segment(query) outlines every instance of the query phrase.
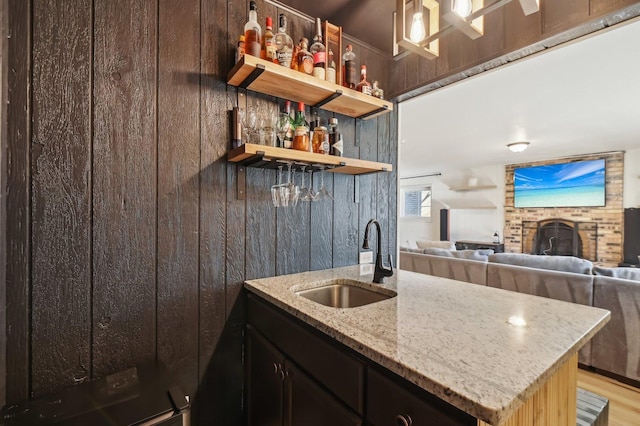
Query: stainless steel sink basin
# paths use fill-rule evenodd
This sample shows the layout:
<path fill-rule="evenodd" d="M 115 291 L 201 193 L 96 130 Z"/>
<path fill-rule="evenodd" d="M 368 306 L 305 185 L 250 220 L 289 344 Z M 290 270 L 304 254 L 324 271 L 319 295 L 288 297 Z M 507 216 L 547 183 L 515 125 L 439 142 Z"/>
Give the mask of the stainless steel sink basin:
<path fill-rule="evenodd" d="M 349 280 L 334 280 L 311 288 L 306 288 L 294 290 L 294 293 L 320 304 L 331 307 L 338 308 L 351 308 L 366 305 L 388 299 L 396 296 L 398 294 L 391 290 L 380 288 L 375 290 L 364 287 L 370 284 Z"/>

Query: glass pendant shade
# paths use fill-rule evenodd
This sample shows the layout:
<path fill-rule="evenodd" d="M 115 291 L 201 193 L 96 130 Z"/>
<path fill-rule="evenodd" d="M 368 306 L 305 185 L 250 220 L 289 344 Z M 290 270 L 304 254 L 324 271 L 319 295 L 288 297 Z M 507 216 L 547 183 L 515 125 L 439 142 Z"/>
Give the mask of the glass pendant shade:
<path fill-rule="evenodd" d="M 465 18 L 471 14 L 473 7 L 472 0 L 453 0 L 452 6 L 452 10 L 458 15 L 463 18 Z"/>

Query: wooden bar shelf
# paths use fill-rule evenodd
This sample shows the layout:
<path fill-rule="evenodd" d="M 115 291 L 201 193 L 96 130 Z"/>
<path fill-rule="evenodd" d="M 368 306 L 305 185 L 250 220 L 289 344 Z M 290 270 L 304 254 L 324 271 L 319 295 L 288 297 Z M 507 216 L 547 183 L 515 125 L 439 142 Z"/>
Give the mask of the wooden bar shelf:
<path fill-rule="evenodd" d="M 244 55 L 227 76 L 227 83 L 234 86 L 273 96 L 290 100 L 296 102 L 303 102 L 308 105 L 352 117 L 366 119 L 393 111 L 393 104 L 388 102 L 330 82 L 324 81 L 314 77 L 250 55 Z"/>
<path fill-rule="evenodd" d="M 228 161 L 251 167 L 276 168 L 280 165 L 291 163 L 308 166 L 307 170 L 312 169 L 326 168 L 327 172 L 355 175 L 392 171 L 392 165 L 389 164 L 357 159 L 327 155 L 255 144 L 244 144 L 227 154 Z"/>

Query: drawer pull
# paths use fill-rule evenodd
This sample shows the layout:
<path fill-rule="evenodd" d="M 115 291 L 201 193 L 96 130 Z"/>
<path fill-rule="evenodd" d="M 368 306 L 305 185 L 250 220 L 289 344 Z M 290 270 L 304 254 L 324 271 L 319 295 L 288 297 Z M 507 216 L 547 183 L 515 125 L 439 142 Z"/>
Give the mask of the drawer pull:
<path fill-rule="evenodd" d="M 408 415 L 403 415 L 401 414 L 396 416 L 396 422 L 397 426 L 411 426 L 413 422 L 412 421 L 411 417 Z"/>

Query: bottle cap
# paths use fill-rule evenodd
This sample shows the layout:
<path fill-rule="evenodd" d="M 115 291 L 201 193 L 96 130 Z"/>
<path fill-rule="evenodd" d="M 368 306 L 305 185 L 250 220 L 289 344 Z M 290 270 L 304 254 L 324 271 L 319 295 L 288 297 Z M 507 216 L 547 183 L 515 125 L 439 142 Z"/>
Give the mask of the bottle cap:
<path fill-rule="evenodd" d="M 361 65 L 361 70 L 367 71 L 366 70 L 366 65 Z"/>
<path fill-rule="evenodd" d="M 329 123 L 332 124 L 336 124 L 337 126 L 338 122 L 338 119 L 334 117 L 330 117 L 332 118 L 329 118 Z"/>
<path fill-rule="evenodd" d="M 246 41 L 245 40 L 245 36 L 244 35 L 240 35 L 239 37 L 239 41 L 242 42 Z"/>
<path fill-rule="evenodd" d="M 305 108 L 304 103 L 305 102 L 298 102 L 298 111 L 304 111 Z"/>
<path fill-rule="evenodd" d="M 348 44 L 346 47 L 347 50 L 351 51 L 352 49 L 352 45 Z"/>
<path fill-rule="evenodd" d="M 250 3 L 250 10 L 256 11 L 257 10 L 257 6 L 255 1 L 253 0 L 251 0 Z"/>
<path fill-rule="evenodd" d="M 272 18 L 270 17 L 266 17 L 266 27 L 270 29 L 271 29 L 273 25 Z"/>
<path fill-rule="evenodd" d="M 279 17 L 279 27 L 286 27 L 287 19 L 286 21 L 286 16 L 284 14 L 280 14 Z"/>

